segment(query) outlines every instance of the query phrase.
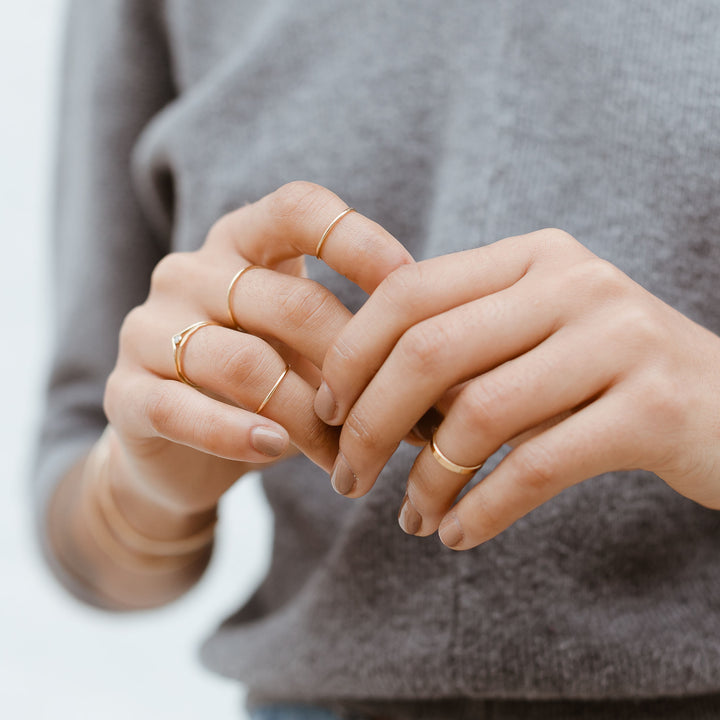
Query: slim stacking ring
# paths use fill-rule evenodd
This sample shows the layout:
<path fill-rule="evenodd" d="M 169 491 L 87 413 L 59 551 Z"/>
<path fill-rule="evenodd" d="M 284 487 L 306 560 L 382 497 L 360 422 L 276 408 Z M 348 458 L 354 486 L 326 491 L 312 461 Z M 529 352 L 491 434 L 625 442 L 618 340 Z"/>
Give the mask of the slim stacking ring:
<path fill-rule="evenodd" d="M 232 308 L 232 293 L 236 284 L 244 273 L 252 269 L 261 268 L 263 266 L 255 265 L 248 265 L 237 272 L 232 279 L 228 287 L 226 296 L 227 300 L 227 305 L 232 327 L 243 332 L 243 329 L 237 321 Z"/>
<path fill-rule="evenodd" d="M 263 410 L 270 400 L 289 371 L 291 366 L 287 365 L 284 370 L 276 381 L 259 406 L 255 412 L 255 414 L 259 414 Z"/>
<path fill-rule="evenodd" d="M 457 464 L 448 458 L 437 446 L 435 434 L 434 434 L 430 443 L 432 454 L 438 463 L 444 468 L 454 473 L 461 475 L 471 475 L 481 469 L 484 464 L 484 461 L 474 466 L 465 466 Z"/>
<path fill-rule="evenodd" d="M 184 372 L 182 361 L 182 352 L 189 339 L 195 332 L 203 327 L 214 325 L 219 326 L 223 326 L 219 323 L 211 321 L 199 321 L 187 327 L 183 330 L 172 337 L 173 354 L 176 372 L 180 380 L 194 388 L 198 388 L 199 386 L 190 381 Z"/>
<path fill-rule="evenodd" d="M 353 207 L 348 207 L 340 213 L 336 218 L 332 220 L 323 234 L 316 248 L 315 255 L 318 259 L 321 259 L 321 251 L 326 240 L 337 224 L 348 214 L 354 211 Z"/>

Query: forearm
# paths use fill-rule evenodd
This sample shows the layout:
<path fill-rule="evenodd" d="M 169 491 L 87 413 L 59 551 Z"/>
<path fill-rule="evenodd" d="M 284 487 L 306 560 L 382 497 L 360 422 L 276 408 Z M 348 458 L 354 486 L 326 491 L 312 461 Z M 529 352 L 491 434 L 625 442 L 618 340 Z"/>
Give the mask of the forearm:
<path fill-rule="evenodd" d="M 142 609 L 163 605 L 181 596 L 199 580 L 208 564 L 212 551 L 211 537 L 198 548 L 165 556 L 157 549 L 192 536 L 213 522 L 214 510 L 189 515 L 166 506 L 145 494 L 137 482 L 133 482 L 116 445 L 103 436 L 84 459 L 76 464 L 60 481 L 49 507 L 47 521 L 50 546 L 64 568 L 88 589 L 98 605 L 114 610 Z M 108 524 L 107 503 L 104 512 L 101 497 L 106 497 L 109 490 L 112 494 L 116 513 L 141 536 L 147 538 L 151 552 L 141 552 L 128 541 L 136 537 L 118 531 L 118 519 Z"/>

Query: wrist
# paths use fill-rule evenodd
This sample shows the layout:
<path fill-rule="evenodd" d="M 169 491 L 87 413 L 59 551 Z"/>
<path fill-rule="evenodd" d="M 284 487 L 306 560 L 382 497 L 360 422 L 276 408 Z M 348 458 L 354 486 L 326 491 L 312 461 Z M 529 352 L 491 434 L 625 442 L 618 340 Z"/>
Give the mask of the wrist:
<path fill-rule="evenodd" d="M 217 505 L 197 511 L 191 511 L 170 502 L 134 473 L 121 443 L 111 426 L 107 427 L 96 449 L 103 457 L 104 486 L 101 495 L 109 502 L 120 517 L 120 525 L 129 524 L 130 532 L 122 534 L 132 546 L 134 531 L 151 542 L 180 542 L 204 532 L 216 523 Z"/>
<path fill-rule="evenodd" d="M 151 553 L 139 552 L 128 544 L 121 528 L 109 524 L 106 510 L 101 505 L 99 493 L 109 478 L 103 476 L 116 466 L 111 464 L 108 442 L 110 431 L 106 432 L 84 459 L 71 469 L 58 485 L 49 509 L 48 524 L 49 539 L 56 558 L 67 573 L 88 589 L 85 598 L 94 604 L 113 610 L 145 609 L 165 604 L 180 596 L 196 583 L 202 575 L 212 555 L 213 540 L 211 527 L 202 543 L 195 543 L 195 549 L 190 550 L 175 541 L 184 523 L 178 523 L 170 527 L 171 540 L 157 543 L 151 535 Z M 160 535 L 169 535 L 162 526 Z M 169 549 L 176 553 L 165 553 Z"/>

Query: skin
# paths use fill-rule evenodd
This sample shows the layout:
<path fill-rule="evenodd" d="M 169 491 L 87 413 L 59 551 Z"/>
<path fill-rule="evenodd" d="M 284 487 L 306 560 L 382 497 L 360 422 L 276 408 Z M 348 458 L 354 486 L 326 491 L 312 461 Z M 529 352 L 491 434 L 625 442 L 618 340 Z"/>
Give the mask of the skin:
<path fill-rule="evenodd" d="M 342 427 L 333 478 L 334 488 L 352 498 L 366 494 L 399 442 L 434 404 L 444 410 L 436 435 L 437 446 L 455 463 L 470 466 L 480 463 L 507 442 L 515 446 L 497 468 L 455 503 L 456 497 L 471 478 L 444 469 L 425 446 L 410 472 L 399 522 L 408 533 L 425 536 L 438 530 L 443 543 L 457 550 L 469 549 L 492 538 L 527 513 L 570 486 L 604 472 L 640 468 L 654 472 L 679 493 L 709 508 L 720 510 L 720 375 L 717 371 L 720 338 L 673 309 L 559 229 L 546 229 L 471 250 L 404 266 L 390 274 L 343 329 L 325 356 L 315 410 L 327 423 Z"/>
<path fill-rule="evenodd" d="M 346 205 L 329 190 L 307 183 L 293 183 L 218 220 L 198 252 L 169 254 L 155 269 L 147 301 L 129 313 L 121 330 L 118 360 L 106 386 L 104 409 L 110 422 L 108 470 L 117 508 L 139 532 L 158 539 L 183 539 L 206 525 L 223 493 L 243 474 L 301 451 L 331 475 L 334 488 L 352 498 L 366 494 L 400 441 L 426 442 L 434 430 L 439 448 L 456 463 L 474 466 L 507 442 L 516 448 L 457 504 L 455 500 L 469 478 L 443 469 L 425 446 L 411 470 L 399 521 L 407 532 L 424 536 L 439 530 L 442 541 L 454 549 L 467 549 L 486 541 L 565 488 L 605 471 L 634 468 L 651 470 L 682 494 L 710 508 L 720 509 L 720 420 L 718 416 L 720 339 L 659 300 L 562 231 L 550 229 L 506 239 L 481 248 L 416 263 L 390 233 L 358 213 L 350 213 L 332 230 L 321 259 L 369 293 L 369 301 L 353 317 L 327 289 L 305 278 L 303 255 L 314 254 L 319 237 Z M 175 573 L 133 574 L 92 542 L 86 515 L 94 485 L 82 461 L 59 485 L 49 516 L 50 537 L 59 558 L 95 592 L 99 604 L 117 609 L 162 604 L 183 593 L 200 577 L 211 553 L 202 551 L 189 567 Z M 168 339 L 199 319 L 223 324 L 201 329 L 190 338 L 183 353 L 184 372 L 199 389 L 178 381 Z M 233 291 L 233 313 L 246 333 L 230 327 L 225 291 L 236 271 L 249 264 L 265 266 L 244 273 Z M 254 412 L 288 362 L 292 368 L 260 415 Z"/>
<path fill-rule="evenodd" d="M 257 201 L 225 216 L 215 224 L 198 252 L 169 254 L 155 267 L 147 300 L 128 314 L 121 328 L 117 363 L 107 382 L 103 407 L 110 423 L 107 469 L 118 510 L 139 532 L 153 538 L 171 540 L 189 536 L 209 522 L 222 495 L 241 475 L 300 451 L 328 472 L 337 457 L 339 430 L 322 423 L 312 408 L 320 377 L 319 369 L 328 346 L 350 319 L 350 313 L 330 291 L 305 277 L 304 255 L 313 253 L 327 225 L 347 206 L 330 191 L 309 183 L 292 183 Z M 85 476 L 96 466 L 83 461 L 60 483 L 49 513 L 50 539 L 65 566 L 94 590 L 99 604 L 114 608 L 150 606 L 163 603 L 180 594 L 197 580 L 208 559 L 208 552 L 187 570 L 150 576 L 129 572 L 95 544 L 88 530 L 89 497 L 97 484 Z M 413 260 L 405 249 L 380 226 L 354 211 L 341 221 L 323 246 L 322 260 L 370 294 L 390 272 Z M 198 389 L 181 382 L 176 374 L 169 338 L 200 319 L 224 325 L 204 327 L 190 337 L 182 354 L 185 373 Z M 244 273 L 232 292 L 233 314 L 246 333 L 231 327 L 225 292 L 236 272 L 249 264 L 265 266 Z M 260 415 L 254 412 L 288 363 L 292 367 Z"/>

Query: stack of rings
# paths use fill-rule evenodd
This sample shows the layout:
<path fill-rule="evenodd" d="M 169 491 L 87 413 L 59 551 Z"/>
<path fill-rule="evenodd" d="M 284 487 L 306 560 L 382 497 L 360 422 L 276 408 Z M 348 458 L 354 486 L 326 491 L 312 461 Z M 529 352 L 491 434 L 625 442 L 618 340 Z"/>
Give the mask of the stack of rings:
<path fill-rule="evenodd" d="M 182 361 L 182 352 L 189 339 L 195 332 L 203 327 L 210 326 L 219 326 L 220 323 L 209 321 L 200 321 L 192 324 L 173 336 L 171 340 L 173 348 L 173 353 L 175 368 L 179 379 L 183 382 L 194 388 L 198 388 L 199 386 L 190 381 L 184 372 Z"/>
<path fill-rule="evenodd" d="M 196 389 L 200 387 L 192 382 L 184 372 L 183 361 L 183 351 L 190 337 L 201 328 L 214 325 L 224 327 L 221 323 L 206 320 L 194 323 L 172 336 L 172 343 L 174 363 L 178 380 Z M 226 295 L 228 312 L 231 324 L 234 329 L 244 332 L 237 320 L 232 307 L 232 293 L 237 283 L 244 273 L 250 270 L 264 267 L 256 265 L 249 265 L 236 272 L 229 284 Z M 316 257 L 320 258 L 323 245 L 337 224 L 348 214 L 354 211 L 354 208 L 348 207 L 330 222 L 317 245 L 315 253 Z M 287 365 L 258 407 L 254 414 L 259 414 L 266 406 L 291 368 Z"/>
<path fill-rule="evenodd" d="M 183 351 L 189 339 L 195 332 L 203 327 L 214 325 L 224 327 L 219 323 L 212 321 L 199 321 L 189 326 L 172 337 L 172 342 L 174 362 L 177 375 L 179 380 L 196 389 L 200 387 L 192 382 L 188 377 L 184 371 L 183 362 Z M 287 365 L 279 377 L 271 388 L 255 411 L 255 414 L 259 414 L 263 410 L 270 400 L 289 371 L 291 366 Z"/>

